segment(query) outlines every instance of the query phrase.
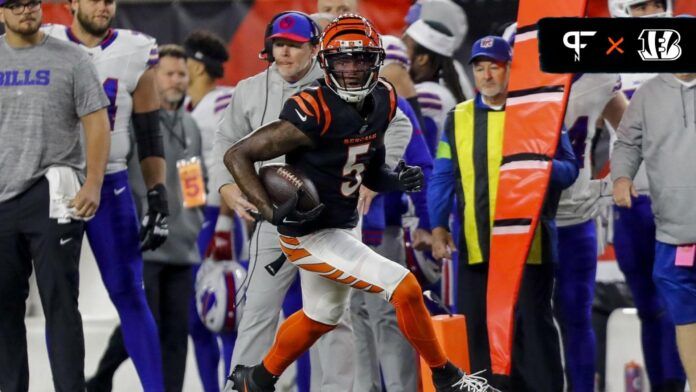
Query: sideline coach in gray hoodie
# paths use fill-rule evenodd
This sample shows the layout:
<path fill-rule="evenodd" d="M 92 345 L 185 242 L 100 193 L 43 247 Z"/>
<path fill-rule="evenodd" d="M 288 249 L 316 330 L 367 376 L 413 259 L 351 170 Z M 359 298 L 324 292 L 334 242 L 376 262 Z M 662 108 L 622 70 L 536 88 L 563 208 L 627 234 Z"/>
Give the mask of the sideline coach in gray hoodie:
<path fill-rule="evenodd" d="M 631 207 L 632 197 L 638 197 L 632 181 L 641 162 L 645 160 L 657 230 L 653 279 L 675 322 L 679 351 L 690 385 L 696 385 L 696 269 L 695 265 L 696 222 L 696 73 L 686 74 L 662 74 L 644 83 L 635 93 L 619 126 L 611 162 L 614 200 L 619 207 Z"/>

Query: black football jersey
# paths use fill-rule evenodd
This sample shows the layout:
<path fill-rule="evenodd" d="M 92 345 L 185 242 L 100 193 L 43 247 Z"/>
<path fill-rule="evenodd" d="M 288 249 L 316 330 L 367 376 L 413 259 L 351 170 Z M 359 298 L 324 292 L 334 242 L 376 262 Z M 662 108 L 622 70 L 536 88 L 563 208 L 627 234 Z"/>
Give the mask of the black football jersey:
<path fill-rule="evenodd" d="M 293 236 L 305 235 L 320 229 L 329 228 L 354 228 L 358 221 L 357 206 L 359 189 L 365 172 L 378 152 L 384 149 L 384 135 L 396 112 L 397 100 L 394 88 L 387 82 L 381 79 L 373 90 L 365 99 L 361 113 L 354 105 L 343 100 L 328 87 L 322 79 L 317 86 L 308 88 L 296 94 L 286 101 L 279 118 L 290 122 L 312 139 L 314 146 L 310 148 L 301 148 L 286 154 L 286 162 L 304 173 L 314 184 L 325 207 L 322 213 L 316 220 L 300 225 L 281 225 L 278 229 L 281 234 Z M 372 164 L 377 164 L 375 159 Z"/>

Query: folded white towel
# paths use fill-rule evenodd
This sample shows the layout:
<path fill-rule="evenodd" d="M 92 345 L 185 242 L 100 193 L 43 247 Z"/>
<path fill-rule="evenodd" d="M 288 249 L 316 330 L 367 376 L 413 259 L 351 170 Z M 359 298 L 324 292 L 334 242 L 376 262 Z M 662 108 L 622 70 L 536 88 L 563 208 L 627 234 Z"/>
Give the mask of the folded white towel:
<path fill-rule="evenodd" d="M 74 199 L 81 186 L 76 170 L 70 167 L 64 166 L 56 166 L 49 168 L 45 176 L 49 183 L 50 206 L 49 207 L 49 217 L 53 219 L 57 219 L 59 223 L 69 223 L 71 219 L 78 220 L 88 220 L 93 217 L 84 218 L 76 215 L 76 209 L 69 207 L 69 203 Z"/>

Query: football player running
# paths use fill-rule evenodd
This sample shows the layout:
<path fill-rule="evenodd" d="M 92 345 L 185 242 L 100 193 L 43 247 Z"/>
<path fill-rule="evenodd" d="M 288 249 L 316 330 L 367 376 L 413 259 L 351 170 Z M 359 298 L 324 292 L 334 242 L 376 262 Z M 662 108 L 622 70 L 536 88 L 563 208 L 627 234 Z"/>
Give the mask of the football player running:
<path fill-rule="evenodd" d="M 448 361 L 436 338 L 417 280 L 406 268 L 382 257 L 361 242 L 356 236 L 358 189 L 362 183 L 376 191 L 419 191 L 424 176 L 419 168 L 400 164 L 395 172 L 385 165 L 384 133 L 396 114 L 396 92 L 388 83 L 377 78 L 384 54 L 378 33 L 369 21 L 357 15 L 345 14 L 333 21 L 324 31 L 318 58 L 326 76 L 318 87 L 308 88 L 286 101 L 278 121 L 263 126 L 231 147 L 225 154 L 224 161 L 242 191 L 266 221 L 278 226 L 281 248 L 291 262 L 299 267 L 304 301 L 303 309 L 292 315 L 281 325 L 272 348 L 261 363 L 253 367 L 237 366 L 231 376 L 228 390 L 247 391 L 273 391 L 276 380 L 290 364 L 324 334 L 332 330 L 342 316 L 351 287 L 378 295 L 395 306 L 400 329 L 432 369 L 436 391 L 482 391 L 488 388 L 486 380 L 464 373 Z M 322 204 L 307 212 L 296 212 L 297 195 L 281 205 L 273 205 L 254 168 L 254 162 L 268 160 L 285 154 L 287 162 L 305 173 L 317 188 Z"/>
<path fill-rule="evenodd" d="M 152 66 L 158 62 L 157 44 L 154 39 L 134 31 L 110 28 L 116 9 L 115 0 L 71 0 L 70 5 L 74 17 L 71 26 L 48 25 L 44 30 L 50 35 L 66 41 L 71 41 L 90 54 L 110 103 L 108 111 L 111 128 L 111 146 L 107 168 L 101 193 L 102 202 L 93 220 L 87 222 L 86 231 L 108 293 L 119 314 L 126 348 L 133 361 L 145 391 L 163 391 L 160 349 L 156 324 L 146 301 L 143 287 L 141 250 L 155 249 L 165 241 L 168 233 L 167 220 L 168 210 L 166 192 L 164 185 L 165 173 L 164 153 L 159 125 L 158 114 L 160 105 Z M 139 234 L 138 222 L 127 176 L 126 164 L 130 143 L 128 126 L 132 122 L 135 130 L 143 175 L 148 189 L 148 210 L 143 219 Z"/>

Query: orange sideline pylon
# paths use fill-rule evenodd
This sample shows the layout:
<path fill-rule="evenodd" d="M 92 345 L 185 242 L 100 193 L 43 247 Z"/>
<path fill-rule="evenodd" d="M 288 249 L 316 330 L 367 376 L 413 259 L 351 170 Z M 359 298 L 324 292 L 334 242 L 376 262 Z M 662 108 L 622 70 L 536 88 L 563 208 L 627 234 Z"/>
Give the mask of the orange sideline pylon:
<path fill-rule="evenodd" d="M 467 331 L 466 327 L 465 316 L 456 314 L 452 316 L 446 315 L 437 315 L 432 317 L 432 321 L 436 336 L 450 361 L 464 371 L 470 373 Z M 425 392 L 436 392 L 432 382 L 432 373 L 426 362 L 422 358 L 420 359 L 421 379 L 421 387 L 419 390 Z"/>
<path fill-rule="evenodd" d="M 517 28 L 506 109 L 506 118 L 504 134 L 503 159 L 500 171 L 495 217 L 492 231 L 487 300 L 487 321 L 493 374 L 510 375 L 513 332 L 513 309 L 517 299 L 523 268 L 538 221 L 541 206 L 545 197 L 551 169 L 551 162 L 556 150 L 568 95 L 571 77 L 567 74 L 547 74 L 540 71 L 536 24 L 542 17 L 573 17 L 584 16 L 586 0 L 567 0 L 559 1 L 537 0 L 520 0 L 517 21 Z"/>

